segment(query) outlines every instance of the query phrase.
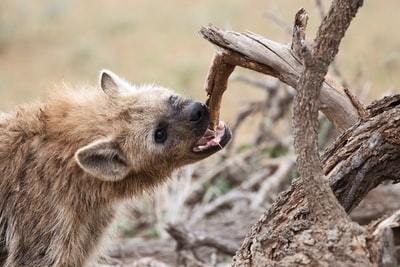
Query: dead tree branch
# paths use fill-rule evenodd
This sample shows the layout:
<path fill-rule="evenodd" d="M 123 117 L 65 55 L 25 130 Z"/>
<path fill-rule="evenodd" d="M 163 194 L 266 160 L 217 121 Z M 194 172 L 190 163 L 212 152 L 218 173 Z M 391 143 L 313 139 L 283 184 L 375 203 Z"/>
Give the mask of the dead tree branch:
<path fill-rule="evenodd" d="M 398 135 L 400 124 L 400 95 L 391 97 L 387 97 L 379 101 L 377 101 L 367 108 L 369 114 L 367 118 L 360 120 L 347 131 L 340 136 L 325 152 L 322 157 L 324 164 L 324 173 L 329 178 L 329 182 L 336 196 L 341 204 L 347 212 L 352 211 L 370 190 L 386 180 L 390 180 L 395 183 L 400 181 L 400 139 Z"/>
<path fill-rule="evenodd" d="M 299 155 L 299 167 L 302 178 L 295 180 L 289 189 L 282 193 L 271 206 L 269 202 L 281 188 L 280 183 L 289 179 L 294 161 L 292 156 L 271 159 L 269 140 L 229 157 L 224 153 L 221 161 L 215 162 L 216 168 L 197 168 L 201 178 L 192 186 L 197 188 L 186 202 L 191 210 L 187 219 L 182 219 L 186 225 L 172 225 L 170 233 L 178 243 L 177 252 L 169 247 L 175 244 L 169 237 L 157 246 L 151 241 L 146 241 L 156 257 L 147 261 L 135 262 L 135 266 L 164 264 L 163 260 L 169 266 L 217 266 L 217 262 L 226 262 L 226 253 L 232 253 L 243 238 L 244 232 L 265 207 L 269 208 L 248 234 L 235 258 L 234 266 L 396 266 L 395 249 L 391 228 L 399 226 L 399 212 L 385 219 L 380 219 L 368 227 L 361 227 L 348 219 L 339 202 L 347 213 L 354 209 L 368 191 L 385 180 L 400 181 L 400 139 L 398 135 L 400 127 L 400 96 L 382 99 L 367 108 L 347 89 L 343 90 L 358 118 L 319 159 L 316 146 L 316 114 L 321 102 L 325 83 L 334 84 L 323 79 L 329 60 L 329 53 L 319 51 L 322 58 L 315 57 L 319 49 L 308 50 L 305 44 L 305 33 L 306 17 L 304 13 L 299 13 L 292 40 L 291 53 L 298 61 L 301 67 L 296 84 L 299 93 L 295 106 L 296 150 Z M 214 115 L 213 125 L 217 123 L 221 97 L 233 68 L 231 56 L 254 69 L 267 70 L 261 63 L 247 63 L 248 57 L 219 47 L 206 84 L 210 97 L 217 96 L 214 100 Z M 373 203 L 372 211 L 365 220 L 377 219 L 383 214 L 376 211 L 399 209 L 397 192 L 391 196 L 384 190 L 380 199 L 373 201 L 390 202 L 391 206 L 383 208 Z M 138 249 L 145 241 L 137 239 L 136 246 L 130 243 L 118 249 L 118 253 L 147 256 Z M 226 178 L 234 182 L 228 192 L 213 191 L 214 184 Z M 282 88 L 271 88 L 268 99 L 276 105 L 287 107 L 272 96 Z M 338 118 L 331 114 L 336 121 L 349 123 L 348 118 Z M 329 50 L 340 44 L 327 43 Z M 333 197 L 331 189 L 327 187 L 327 179 L 337 199 Z M 333 42 L 341 41 L 338 34 Z M 331 13 L 333 22 L 339 20 Z M 220 92 L 211 94 L 209 88 Z M 339 111 L 342 106 L 330 107 Z M 395 190 L 389 183 L 385 183 L 391 190 Z M 242 45 L 233 43 L 232 48 Z M 361 216 L 367 215 L 364 209 Z M 341 8 L 332 8 L 339 12 Z M 340 23 L 334 26 L 344 26 Z M 270 104 L 264 100 L 264 105 Z M 242 214 L 243 209 L 248 213 Z M 158 257 L 164 254 L 163 259 Z"/>
<path fill-rule="evenodd" d="M 233 255 L 237 249 L 239 245 L 233 245 L 234 243 L 233 241 L 231 242 L 222 239 L 218 239 L 218 237 L 208 235 L 207 233 L 201 232 L 194 232 L 189 230 L 182 225 L 174 224 L 169 224 L 166 229 L 171 236 L 176 240 L 177 244 L 177 250 L 190 250 L 195 249 L 202 246 L 206 246 L 215 248 L 224 253 L 228 255 Z"/>
<path fill-rule="evenodd" d="M 217 50 L 214 55 L 211 67 L 207 76 L 206 85 L 205 85 L 208 98 L 206 104 L 210 109 L 210 123 L 209 128 L 214 130 L 219 121 L 219 115 L 222 97 L 223 94 L 227 87 L 228 79 L 230 75 L 234 70 L 235 66 L 224 61 L 224 58 L 218 50 Z"/>
<path fill-rule="evenodd" d="M 339 204 L 325 180 L 322 170 L 322 164 L 319 156 L 318 145 L 318 120 L 319 100 L 320 89 L 326 75 L 329 67 L 339 49 L 340 42 L 362 2 L 355 3 L 349 8 L 344 8 L 345 2 L 337 1 L 333 3 L 329 12 L 322 22 L 316 37 L 312 51 L 307 48 L 305 38 L 305 32 L 307 21 L 307 14 L 303 8 L 296 15 L 294 26 L 293 42 L 293 46 L 300 55 L 304 62 L 305 67 L 299 81 L 298 92 L 295 97 L 294 106 L 294 116 L 293 120 L 294 130 L 294 147 L 298 156 L 297 161 L 297 167 L 304 184 L 304 189 L 307 193 L 308 203 L 312 216 L 316 221 L 323 222 L 326 226 L 329 221 L 333 226 L 342 223 L 347 223 L 348 219 L 343 208 Z"/>
<path fill-rule="evenodd" d="M 243 67 L 275 77 L 296 89 L 298 84 L 298 80 L 303 70 L 302 62 L 293 50 L 289 46 L 272 41 L 253 33 L 240 33 L 221 30 L 213 26 L 201 28 L 200 34 L 206 39 L 218 47 L 218 52 L 226 64 Z M 355 123 L 358 118 L 358 114 L 357 109 L 353 106 L 351 101 L 340 86 L 336 84 L 327 76 L 321 88 L 320 99 L 321 104 L 320 109 L 341 133 Z"/>
<path fill-rule="evenodd" d="M 368 113 L 342 89 L 336 90 L 337 86 L 327 87 L 323 86 L 329 83 L 324 77 L 337 52 L 341 39 L 358 9 L 362 5 L 362 1 L 351 1 L 339 0 L 333 2 L 319 29 L 313 48 L 309 50 L 305 44 L 305 35 L 306 15 L 301 11 L 296 18 L 293 46 L 284 50 L 280 45 L 253 34 L 241 34 L 220 31 L 214 27 L 201 29 L 203 36 L 213 43 L 219 46 L 224 63 L 246 67 L 276 77 L 298 90 L 295 106 L 294 126 L 295 130 L 295 146 L 298 156 L 298 167 L 302 178 L 292 184 L 291 188 L 283 193 L 253 228 L 236 254 L 233 266 L 254 266 L 280 264 L 287 266 L 310 265 L 324 265 L 334 262 L 344 266 L 368 266 L 381 263 L 377 243 L 368 243 L 370 235 L 364 228 L 351 223 L 343 209 L 338 203 L 325 181 L 321 160 L 318 153 L 317 138 L 317 115 L 319 108 L 341 132 L 355 123 L 360 114 L 362 119 L 358 121 L 358 126 L 363 125 L 367 116 L 374 116 L 373 112 Z M 352 199 L 345 208 L 349 210 L 362 198 L 369 189 L 376 185 L 375 181 L 369 181 L 367 186 L 357 192 L 357 196 L 345 194 L 344 200 Z M 325 173 L 327 177 L 341 169 L 341 162 L 333 161 L 339 165 L 331 168 L 331 173 Z M 354 173 L 346 178 L 354 183 Z M 360 184 L 356 182 L 352 188 L 357 189 Z M 365 170 L 360 176 L 364 176 L 369 170 Z M 342 180 L 345 185 L 350 181 Z M 396 119 L 389 127 L 395 125 Z M 371 134 L 375 129 L 369 128 Z M 287 64 L 291 60 L 296 63 Z M 344 100 L 337 103 L 338 98 Z M 387 109 L 394 106 L 386 105 Z M 345 163 L 347 158 L 341 158 Z M 355 161 L 346 163 L 351 165 Z M 322 222 L 328 222 L 325 226 Z"/>

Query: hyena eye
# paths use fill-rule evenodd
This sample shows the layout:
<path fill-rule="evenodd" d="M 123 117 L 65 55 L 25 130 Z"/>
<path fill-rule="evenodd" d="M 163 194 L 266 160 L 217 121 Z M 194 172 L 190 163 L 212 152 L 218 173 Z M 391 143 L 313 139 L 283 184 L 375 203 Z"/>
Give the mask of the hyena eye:
<path fill-rule="evenodd" d="M 158 143 L 164 143 L 166 141 L 167 137 L 167 131 L 164 129 L 157 129 L 155 132 L 154 139 L 155 137 L 155 142 Z"/>
<path fill-rule="evenodd" d="M 170 104 L 174 104 L 177 99 L 177 96 L 175 96 L 171 95 L 169 98 L 169 102 Z"/>

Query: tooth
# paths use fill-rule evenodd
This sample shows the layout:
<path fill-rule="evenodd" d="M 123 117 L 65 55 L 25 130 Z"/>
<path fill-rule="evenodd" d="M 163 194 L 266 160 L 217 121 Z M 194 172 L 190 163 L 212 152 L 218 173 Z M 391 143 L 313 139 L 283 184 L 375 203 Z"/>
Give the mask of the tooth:
<path fill-rule="evenodd" d="M 200 146 L 198 147 L 200 151 L 202 151 L 208 146 L 206 145 L 202 146 Z"/>
<path fill-rule="evenodd" d="M 223 147 L 220 145 L 219 140 L 218 140 L 214 138 L 215 139 L 213 139 L 209 142 L 211 146 L 219 146 L 222 150 Z"/>
<path fill-rule="evenodd" d="M 225 125 L 222 121 L 219 121 L 219 122 L 216 128 L 219 130 L 220 130 L 224 129 Z"/>

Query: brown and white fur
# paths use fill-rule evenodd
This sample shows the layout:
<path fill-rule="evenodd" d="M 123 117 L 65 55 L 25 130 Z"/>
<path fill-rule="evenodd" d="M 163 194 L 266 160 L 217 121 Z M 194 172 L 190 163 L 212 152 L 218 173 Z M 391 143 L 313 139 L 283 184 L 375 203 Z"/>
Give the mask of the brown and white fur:
<path fill-rule="evenodd" d="M 176 168 L 204 159 L 219 150 L 231 140 L 230 130 L 223 125 L 216 134 L 208 130 L 209 114 L 206 105 L 183 97 L 168 89 L 156 86 L 133 87 L 110 71 L 101 71 L 100 88 L 90 88 L 75 90 L 65 87 L 49 93 L 46 101 L 20 106 L 11 114 L 0 114 L 0 266 L 10 267 L 29 266 L 87 266 L 93 258 L 105 232 L 112 222 L 121 203 L 146 190 L 151 190 L 167 179 Z"/>

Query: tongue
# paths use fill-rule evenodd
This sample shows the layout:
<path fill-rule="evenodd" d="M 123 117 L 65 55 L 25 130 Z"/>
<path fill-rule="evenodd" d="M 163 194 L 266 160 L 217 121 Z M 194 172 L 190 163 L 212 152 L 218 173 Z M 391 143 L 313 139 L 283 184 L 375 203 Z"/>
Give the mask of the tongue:
<path fill-rule="evenodd" d="M 219 143 L 219 142 L 225 131 L 225 127 L 224 123 L 220 121 L 215 130 L 207 129 L 204 135 L 198 140 L 193 149 L 193 151 L 198 152 L 203 151 L 211 147 L 218 146 L 222 148 Z"/>
<path fill-rule="evenodd" d="M 207 145 L 207 143 L 211 140 L 215 138 L 215 132 L 210 129 L 207 129 L 205 133 L 201 139 L 197 142 L 195 146 L 197 147 L 198 146 L 202 146 Z"/>

